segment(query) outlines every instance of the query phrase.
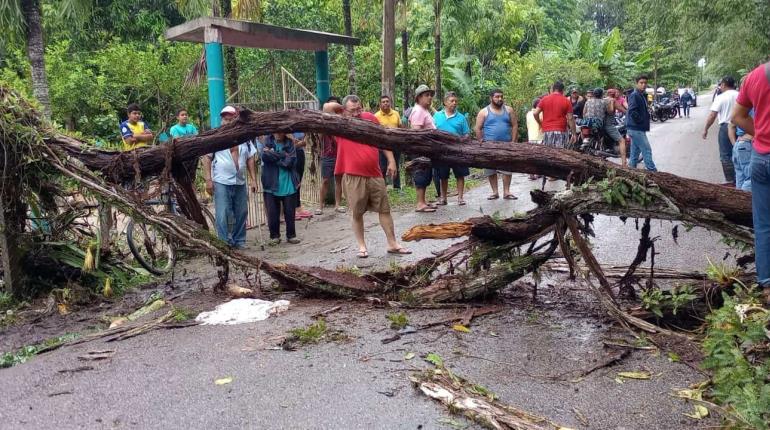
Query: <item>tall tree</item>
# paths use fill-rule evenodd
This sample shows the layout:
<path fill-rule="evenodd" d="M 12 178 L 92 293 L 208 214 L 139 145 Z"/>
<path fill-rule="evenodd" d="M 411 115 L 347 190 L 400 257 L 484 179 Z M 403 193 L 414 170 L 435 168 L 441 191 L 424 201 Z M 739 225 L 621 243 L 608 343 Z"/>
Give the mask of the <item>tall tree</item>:
<path fill-rule="evenodd" d="M 353 45 L 348 44 L 346 47 L 346 51 L 349 69 L 348 68 L 349 94 L 356 94 L 357 90 L 356 85 L 356 74 L 354 50 Z M 343 10 L 344 31 L 346 36 L 352 36 L 352 30 L 351 7 L 350 0 L 342 0 Z"/>
<path fill-rule="evenodd" d="M 403 103 L 401 108 L 405 110 L 408 104 L 410 91 L 409 70 L 408 41 L 409 43 L 408 26 L 408 0 L 401 0 L 401 15 L 400 13 L 401 21 L 401 46 L 402 68 Z"/>
<path fill-rule="evenodd" d="M 25 30 L 27 51 L 31 66 L 31 73 L 33 93 L 36 98 L 42 105 L 44 114 L 49 119 L 51 115 L 51 108 L 50 104 L 48 84 L 46 76 L 44 56 L 45 52 L 41 16 L 40 0 L 23 0 L 22 5 L 23 17 L 26 29 Z"/>
<path fill-rule="evenodd" d="M 383 95 L 387 95 L 393 97 L 395 90 L 395 10 L 396 0 L 383 0 L 383 16 L 382 39 L 383 50 L 382 59 L 381 84 L 381 91 Z"/>
<path fill-rule="evenodd" d="M 441 53 L 441 20 L 442 0 L 433 0 L 434 16 L 434 61 L 435 85 L 436 97 L 440 100 L 442 97 L 442 89 L 441 70 L 442 66 Z"/>

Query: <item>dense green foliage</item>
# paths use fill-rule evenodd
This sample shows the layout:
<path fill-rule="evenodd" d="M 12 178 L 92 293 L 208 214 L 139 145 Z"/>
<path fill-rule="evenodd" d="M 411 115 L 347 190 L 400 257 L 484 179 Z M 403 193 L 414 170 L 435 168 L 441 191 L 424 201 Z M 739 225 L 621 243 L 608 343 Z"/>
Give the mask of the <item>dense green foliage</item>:
<path fill-rule="evenodd" d="M 750 303 L 757 301 L 746 297 L 742 299 L 730 297 L 725 294 L 723 306 L 708 317 L 708 329 L 704 347 L 707 357 L 704 362 L 704 367 L 714 372 L 712 395 L 720 403 L 726 405 L 738 420 L 736 426 L 742 428 L 747 425 L 751 428 L 767 429 L 770 422 L 770 362 L 767 357 L 770 346 L 768 326 L 770 322 L 770 312 Z"/>
<path fill-rule="evenodd" d="M 664 86 L 696 85 L 699 73 L 696 62 L 706 57 L 705 82 L 725 73 L 739 75 L 759 63 L 770 49 L 770 6 L 765 2 L 735 2 L 719 0 L 705 4 L 691 0 L 568 0 L 481 0 L 476 2 L 442 0 L 442 67 L 443 89 L 456 91 L 461 97 L 461 110 L 472 114 L 486 103 L 489 89 L 504 88 L 509 102 L 523 110 L 557 78 L 582 89 L 598 86 L 629 87 L 634 73 L 649 72 Z M 140 0 L 132 3 L 113 0 L 42 0 L 46 63 L 54 120 L 68 128 L 111 144 L 118 143 L 117 126 L 127 102 L 140 102 L 147 122 L 159 130 L 172 124 L 176 108 L 187 107 L 196 122 L 206 126 L 208 115 L 205 85 L 185 85 L 186 78 L 201 59 L 201 45 L 164 42 L 163 31 L 211 8 L 210 1 Z M 403 91 L 435 80 L 433 0 L 402 0 L 397 4 L 396 106 L 404 107 Z M 287 68 L 309 89 L 314 90 L 313 53 L 237 49 L 240 78 L 242 104 L 266 103 L 274 79 L 269 64 Z M 352 0 L 352 33 L 362 41 L 355 51 L 358 94 L 373 108 L 380 92 L 382 4 Z M 237 2 L 254 8 L 251 14 L 270 24 L 342 33 L 342 0 L 267 0 L 259 2 Z M 24 91 L 32 92 L 22 24 L 0 40 L 0 79 Z M 342 95 L 348 92 L 348 64 L 342 46 L 331 47 L 332 93 Z M 19 3 L 12 1 L 0 6 L 3 23 L 19 23 Z M 408 75 L 404 75 L 400 34 L 405 29 L 408 35 Z"/>

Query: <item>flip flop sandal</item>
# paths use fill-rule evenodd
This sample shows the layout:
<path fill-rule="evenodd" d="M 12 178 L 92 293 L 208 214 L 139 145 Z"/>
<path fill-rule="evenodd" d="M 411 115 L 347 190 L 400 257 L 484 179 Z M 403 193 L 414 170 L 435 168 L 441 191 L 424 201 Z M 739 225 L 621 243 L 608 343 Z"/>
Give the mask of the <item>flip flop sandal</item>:
<path fill-rule="evenodd" d="M 497 194 L 493 194 L 489 196 L 488 195 L 487 200 L 494 200 L 499 199 L 499 195 Z"/>
<path fill-rule="evenodd" d="M 448 204 L 447 200 L 441 200 L 437 202 L 434 204 L 444 206 L 448 205 Z"/>
<path fill-rule="evenodd" d="M 426 207 L 419 209 L 415 209 L 415 212 L 422 213 L 434 213 L 436 212 L 436 208 L 430 206 L 426 206 Z"/>
<path fill-rule="evenodd" d="M 407 255 L 412 254 L 412 251 L 406 248 L 402 247 L 399 247 L 401 248 L 391 250 L 387 250 L 388 255 L 389 254 L 400 255 Z"/>
<path fill-rule="evenodd" d="M 363 259 L 368 258 L 368 251 L 360 251 L 357 253 L 357 257 Z"/>
<path fill-rule="evenodd" d="M 504 199 L 507 200 L 518 200 L 518 197 L 515 196 L 511 194 L 512 195 L 508 195 L 504 196 Z"/>
<path fill-rule="evenodd" d="M 339 213 L 345 213 L 347 212 L 347 208 L 345 206 L 342 206 L 335 208 L 335 211 Z"/>

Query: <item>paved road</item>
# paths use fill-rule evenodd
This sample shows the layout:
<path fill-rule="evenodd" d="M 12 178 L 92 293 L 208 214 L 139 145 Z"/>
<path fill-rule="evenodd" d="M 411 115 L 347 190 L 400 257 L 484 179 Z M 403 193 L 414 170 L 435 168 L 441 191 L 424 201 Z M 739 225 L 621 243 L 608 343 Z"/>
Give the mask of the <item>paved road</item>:
<path fill-rule="evenodd" d="M 583 291 L 565 288 L 564 280 L 556 276 L 542 286 L 537 303 L 532 303 L 526 283 L 519 283 L 502 297 L 512 305 L 497 314 L 475 320 L 470 334 L 456 333 L 441 327 L 426 329 L 385 346 L 380 340 L 392 334 L 385 317 L 388 311 L 357 303 L 340 302 L 344 309 L 329 316 L 329 326 L 343 330 L 350 340 L 306 346 L 295 352 L 268 349 L 290 328 L 308 325 L 312 314 L 338 303 L 288 297 L 294 305 L 286 314 L 258 323 L 226 327 L 199 326 L 180 330 L 157 332 L 113 344 L 94 342 L 58 350 L 11 369 L 0 370 L 0 428 L 15 428 L 266 429 L 422 429 L 451 428 L 446 410 L 417 393 L 408 383 L 408 369 L 426 367 L 420 356 L 432 351 L 440 354 L 454 371 L 490 389 L 502 400 L 573 428 L 620 429 L 698 428 L 704 426 L 681 415 L 692 407 L 668 395 L 671 391 L 703 379 L 702 375 L 683 365 L 645 351 L 635 351 L 621 365 L 593 373 L 580 382 L 555 381 L 546 377 L 591 367 L 605 357 L 600 339 L 619 336 Z M 302 246 L 285 245 L 265 252 L 272 258 L 306 264 L 373 266 L 413 260 L 447 246 L 447 240 L 410 244 L 417 254 L 407 258 L 385 257 L 381 234 L 371 218 L 368 227 L 372 257 L 362 262 L 354 257 L 355 246 L 344 217 L 328 215 L 301 227 Z M 654 127 L 650 135 L 658 168 L 702 180 L 722 182 L 715 141 L 702 142 L 697 132 L 705 116 L 705 107 L 698 107 L 690 120 L 677 119 Z M 486 202 L 486 187 L 471 191 L 467 207 L 450 206 L 433 215 L 410 213 L 399 216 L 396 221 L 399 233 L 415 223 L 464 219 L 480 212 L 510 214 L 531 208 L 526 192 L 535 185 L 519 175 L 515 181 L 519 201 Z M 670 239 L 670 223 L 655 223 L 655 233 L 661 235 L 659 265 L 702 269 L 706 254 L 720 257 L 723 251 L 707 233 L 697 230 L 681 236 L 677 246 Z M 598 237 L 593 244 L 603 262 L 628 263 L 635 249 L 637 235 L 632 225 L 604 217 L 597 219 Z M 446 317 L 452 310 L 408 311 L 412 323 L 425 323 Z M 651 381 L 615 382 L 616 371 L 647 370 L 654 375 Z M 76 358 L 87 351 L 115 349 L 114 358 L 98 362 L 84 362 Z M 213 381 L 226 376 L 233 377 L 233 383 L 218 387 Z M 332 254 L 328 251 L 348 245 L 350 250 Z M 403 359 L 407 351 L 418 354 L 412 361 Z M 85 365 L 94 369 L 64 373 Z M 577 412 L 589 420 L 582 424 Z"/>

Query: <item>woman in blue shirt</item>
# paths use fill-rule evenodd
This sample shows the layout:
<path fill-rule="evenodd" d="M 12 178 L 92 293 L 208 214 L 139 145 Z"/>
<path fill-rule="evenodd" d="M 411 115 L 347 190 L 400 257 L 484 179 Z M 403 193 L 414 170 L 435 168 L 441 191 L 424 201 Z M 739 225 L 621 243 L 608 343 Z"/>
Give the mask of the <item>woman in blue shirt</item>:
<path fill-rule="evenodd" d="M 261 180 L 263 189 L 264 201 L 270 235 L 269 245 L 276 245 L 280 243 L 280 215 L 283 211 L 286 232 L 287 242 L 294 244 L 300 243 L 300 239 L 296 238 L 295 221 L 295 214 L 299 180 L 296 170 L 297 158 L 296 150 L 291 139 L 287 137 L 285 133 L 276 133 L 266 137 L 264 145 L 260 144 L 260 155 L 262 162 Z"/>

